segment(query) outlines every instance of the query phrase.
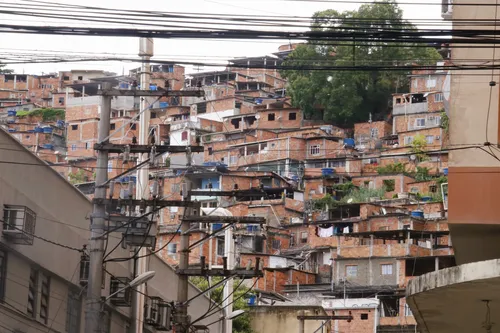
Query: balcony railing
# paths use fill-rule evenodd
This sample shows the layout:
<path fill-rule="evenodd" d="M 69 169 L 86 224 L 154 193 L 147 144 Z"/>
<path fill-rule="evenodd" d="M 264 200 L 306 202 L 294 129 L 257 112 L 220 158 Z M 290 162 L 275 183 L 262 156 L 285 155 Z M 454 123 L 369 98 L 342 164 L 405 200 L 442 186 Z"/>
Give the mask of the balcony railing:
<path fill-rule="evenodd" d="M 419 103 L 414 103 L 400 104 L 394 105 L 393 110 L 393 115 L 400 115 L 411 114 L 427 112 L 428 110 L 428 103 L 426 102 L 423 102 Z"/>

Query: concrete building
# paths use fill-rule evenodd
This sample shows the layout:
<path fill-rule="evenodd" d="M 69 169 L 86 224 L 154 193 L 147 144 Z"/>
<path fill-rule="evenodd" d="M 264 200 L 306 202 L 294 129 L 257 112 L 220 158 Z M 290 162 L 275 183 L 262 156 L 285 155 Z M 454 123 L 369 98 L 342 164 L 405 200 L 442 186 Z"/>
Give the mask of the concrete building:
<path fill-rule="evenodd" d="M 0 204 L 3 211 L 0 244 L 0 331 L 5 332 L 58 332 L 78 333 L 82 331 L 86 273 L 81 251 L 88 242 L 90 222 L 87 218 L 92 211 L 92 204 L 86 197 L 49 166 L 25 148 L 5 131 L 0 130 L 0 145 L 13 148 L 0 151 Z M 177 277 L 173 269 L 155 255 L 151 255 L 148 269 L 156 272 L 156 276 L 147 283 L 147 294 L 169 301 L 175 300 L 177 292 L 176 283 Z M 130 308 L 126 303 L 129 293 L 125 292 L 123 298 L 113 298 L 103 304 L 103 323 L 102 332 L 125 332 L 130 323 Z M 109 295 L 111 289 L 117 285 L 117 278 L 131 279 L 130 261 L 120 262 L 107 262 L 105 266 L 106 272 L 102 287 L 103 296 Z M 189 305 L 190 314 L 194 319 L 205 313 L 210 301 L 202 295 Z M 110 257 L 130 257 L 130 252 L 119 247 Z M 112 233 L 109 238 L 109 248 L 113 248 L 121 238 Z M 220 312 L 200 322 L 207 324 L 220 318 Z M 190 297 L 200 293 L 194 286 L 189 286 Z M 145 324 L 145 332 L 156 332 L 155 328 Z M 220 327 L 216 324 L 211 327 L 211 332 L 220 332 Z"/>
<path fill-rule="evenodd" d="M 449 186 L 449 226 L 453 239 L 453 246 L 459 266 L 428 274 L 410 282 L 407 292 L 408 301 L 422 332 L 428 333 L 467 332 L 497 332 L 500 319 L 500 300 L 498 296 L 500 247 L 497 241 L 500 220 L 496 201 L 500 167 L 498 163 L 498 151 L 486 149 L 469 149 L 450 153 Z M 476 70 L 469 72 L 459 70 L 454 72 L 451 81 L 451 94 L 453 98 L 450 107 L 450 144 L 471 145 L 490 141 L 492 146 L 497 146 L 499 141 L 499 95 L 498 72 Z M 483 20 L 499 20 L 495 1 L 489 0 L 477 6 L 462 6 L 463 1 L 443 1 L 443 17 L 450 18 L 455 22 L 479 17 Z M 476 64 L 475 59 L 482 58 L 491 59 L 495 53 L 493 46 L 485 46 L 470 48 L 452 48 L 452 61 L 464 66 Z M 478 29 L 492 30 L 496 28 L 486 25 L 460 25 L 460 29 Z"/>

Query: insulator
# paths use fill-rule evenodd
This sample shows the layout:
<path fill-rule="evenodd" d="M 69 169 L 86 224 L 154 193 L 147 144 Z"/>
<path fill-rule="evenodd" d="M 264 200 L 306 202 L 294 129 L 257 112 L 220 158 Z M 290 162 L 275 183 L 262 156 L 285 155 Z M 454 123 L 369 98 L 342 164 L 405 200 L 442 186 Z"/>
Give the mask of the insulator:
<path fill-rule="evenodd" d="M 113 181 L 111 181 L 109 187 L 109 197 L 112 198 L 114 193 L 115 186 L 115 182 Z"/>
<path fill-rule="evenodd" d="M 159 192 L 159 184 L 157 180 L 154 180 L 151 187 L 151 194 L 155 199 L 158 196 Z"/>

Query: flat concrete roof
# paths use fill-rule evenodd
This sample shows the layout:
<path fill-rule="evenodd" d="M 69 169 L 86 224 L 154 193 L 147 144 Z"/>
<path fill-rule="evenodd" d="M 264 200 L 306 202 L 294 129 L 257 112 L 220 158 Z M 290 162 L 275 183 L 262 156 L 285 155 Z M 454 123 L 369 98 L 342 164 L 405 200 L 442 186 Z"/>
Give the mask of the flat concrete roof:
<path fill-rule="evenodd" d="M 419 326 L 420 333 L 446 333 L 469 332 L 485 332 L 483 325 L 487 311 L 485 300 L 489 300 L 491 322 L 500 323 L 500 258 L 486 261 L 475 262 L 441 270 L 423 275 L 411 280 L 408 285 L 406 292 L 407 301 Z M 498 324 L 493 326 L 493 332 L 498 330 Z"/>

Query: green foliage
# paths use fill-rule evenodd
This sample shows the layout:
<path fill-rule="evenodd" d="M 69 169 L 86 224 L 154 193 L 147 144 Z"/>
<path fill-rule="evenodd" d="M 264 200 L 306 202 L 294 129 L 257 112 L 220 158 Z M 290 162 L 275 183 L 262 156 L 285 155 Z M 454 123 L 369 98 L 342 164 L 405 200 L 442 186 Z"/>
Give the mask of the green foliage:
<path fill-rule="evenodd" d="M 80 169 L 80 170 L 73 174 L 74 173 L 70 173 L 69 176 L 69 180 L 71 184 L 77 184 L 82 183 L 88 181 L 88 178 L 84 170 Z"/>
<path fill-rule="evenodd" d="M 393 194 L 392 198 L 395 199 L 399 198 L 398 197 L 398 194 L 396 193 L 394 194 Z"/>
<path fill-rule="evenodd" d="M 395 190 L 395 180 L 393 179 L 386 179 L 382 181 L 387 192 L 391 192 Z"/>
<path fill-rule="evenodd" d="M 414 155 L 415 153 L 418 162 L 426 161 L 427 157 L 426 152 L 427 144 L 426 137 L 420 134 L 415 136 L 411 144 L 411 148 L 410 150 Z"/>
<path fill-rule="evenodd" d="M 395 163 L 384 166 L 380 166 L 376 168 L 377 173 L 381 175 L 384 174 L 399 174 L 406 173 L 406 163 L 402 163 L 398 162 L 399 163 Z"/>
<path fill-rule="evenodd" d="M 435 64 L 441 57 L 433 47 L 413 47 L 414 43 L 398 43 L 398 47 L 387 47 L 374 36 L 370 41 L 358 41 L 354 38 L 344 42 L 340 41 L 333 45 L 331 40 L 302 45 L 292 52 L 284 63 L 285 69 L 280 74 L 289 81 L 288 91 L 295 107 L 301 107 L 307 118 L 311 119 L 318 115 L 318 110 L 323 110 L 323 120 L 336 123 L 340 126 L 351 126 L 354 122 L 366 121 L 371 113 L 376 120 L 386 115 L 390 109 L 393 92 L 406 92 L 409 88 L 408 71 L 388 71 L 375 69 L 362 71 L 348 70 L 338 70 L 326 71 L 310 70 L 311 67 L 380 66 L 406 66 L 415 63 L 422 65 Z M 357 11 L 346 11 L 341 13 L 335 10 L 328 10 L 314 13 L 311 30 L 350 34 L 354 32 L 369 35 L 382 29 L 396 32 L 417 28 L 403 18 L 403 12 L 393 0 L 385 0 L 360 6 Z"/>
<path fill-rule="evenodd" d="M 42 116 L 43 121 L 49 121 L 64 120 L 65 118 L 65 112 L 63 109 L 43 108 L 39 108 L 41 109 L 36 109 L 29 111 L 19 111 L 17 112 L 17 116 L 21 118 L 25 117 Z"/>
<path fill-rule="evenodd" d="M 433 176 L 429 175 L 429 169 L 425 167 L 421 167 L 417 166 L 416 169 L 416 171 L 414 177 L 417 182 L 427 181 L 432 180 Z"/>
<path fill-rule="evenodd" d="M 170 157 L 169 157 L 165 159 L 165 167 L 169 168 L 170 167 L 170 163 L 171 163 Z"/>
<path fill-rule="evenodd" d="M 331 195 L 327 193 L 324 197 L 320 199 L 316 199 L 312 202 L 314 211 L 315 210 L 326 210 L 328 206 L 329 210 L 330 209 L 334 207 L 337 203 L 337 201 Z"/>
<path fill-rule="evenodd" d="M 441 113 L 441 126 L 445 131 L 445 133 L 448 133 L 449 131 L 449 118 L 445 111 L 443 110 Z"/>
<path fill-rule="evenodd" d="M 358 203 L 369 202 L 370 198 L 383 198 L 386 192 L 385 188 L 376 189 L 372 189 L 365 187 L 359 187 L 361 188 L 356 188 L 352 190 L 349 194 L 342 198 L 341 203 L 347 203 L 351 199 L 352 199 L 351 203 Z"/>
<path fill-rule="evenodd" d="M 243 284 L 239 285 L 241 281 L 235 279 L 233 283 L 234 287 L 233 302 L 233 311 L 239 310 L 248 310 L 247 300 L 245 298 L 246 295 L 251 295 L 250 289 Z M 233 320 L 233 333 L 252 333 L 248 311 Z M 211 299 L 222 306 L 223 296 L 223 284 L 211 290 L 210 295 Z M 203 277 L 193 277 L 189 280 L 200 289 L 203 291 L 207 290 L 209 286 L 207 279 Z M 221 278 L 217 277 L 212 279 L 212 285 L 213 285 L 221 281 Z M 238 289 L 235 288 L 240 285 Z"/>
<path fill-rule="evenodd" d="M 436 184 L 439 186 L 444 183 L 448 183 L 448 177 L 446 176 L 441 176 L 436 179 Z"/>

